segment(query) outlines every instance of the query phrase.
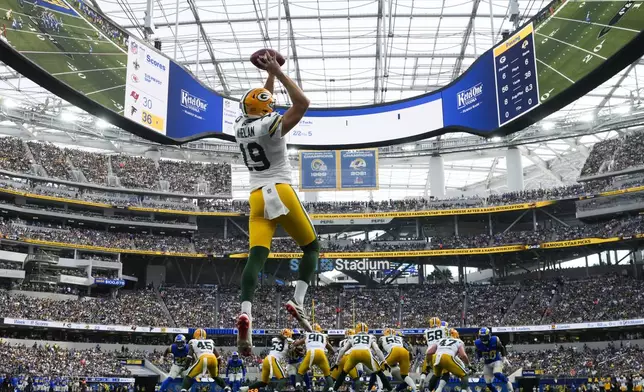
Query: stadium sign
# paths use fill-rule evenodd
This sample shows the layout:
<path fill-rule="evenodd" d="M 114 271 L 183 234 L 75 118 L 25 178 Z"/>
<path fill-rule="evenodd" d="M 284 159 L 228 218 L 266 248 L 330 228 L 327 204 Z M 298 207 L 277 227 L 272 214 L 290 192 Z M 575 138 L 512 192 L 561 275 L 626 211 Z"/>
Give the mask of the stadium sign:
<path fill-rule="evenodd" d="M 367 225 L 386 224 L 390 223 L 394 219 L 391 217 L 379 217 L 375 218 L 351 218 L 339 219 L 335 218 L 331 219 L 312 219 L 314 225 Z"/>
<path fill-rule="evenodd" d="M 320 260 L 320 271 L 327 271 L 333 270 L 340 271 L 367 271 L 386 270 L 390 269 L 390 262 L 387 260 L 368 260 L 370 259 L 352 260 L 343 259 L 337 258 L 339 259 L 324 259 Z"/>

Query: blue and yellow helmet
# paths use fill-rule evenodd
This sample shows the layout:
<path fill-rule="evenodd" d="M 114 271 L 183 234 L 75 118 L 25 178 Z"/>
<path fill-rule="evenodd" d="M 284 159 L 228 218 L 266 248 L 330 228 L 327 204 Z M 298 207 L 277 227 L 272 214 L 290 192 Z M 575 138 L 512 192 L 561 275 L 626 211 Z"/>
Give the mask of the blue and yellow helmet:
<path fill-rule="evenodd" d="M 233 351 L 235 352 L 232 352 L 232 356 L 235 360 L 236 359 L 240 356 L 239 355 L 237 351 Z"/>
<path fill-rule="evenodd" d="M 185 346 L 186 342 L 186 337 L 182 334 L 180 334 L 176 336 L 174 341 L 177 346 L 177 347 L 182 348 Z"/>
<path fill-rule="evenodd" d="M 491 336 L 491 332 L 489 328 L 485 327 L 484 327 L 480 329 L 478 335 L 479 335 L 479 339 L 484 343 L 490 342 L 489 341 Z"/>

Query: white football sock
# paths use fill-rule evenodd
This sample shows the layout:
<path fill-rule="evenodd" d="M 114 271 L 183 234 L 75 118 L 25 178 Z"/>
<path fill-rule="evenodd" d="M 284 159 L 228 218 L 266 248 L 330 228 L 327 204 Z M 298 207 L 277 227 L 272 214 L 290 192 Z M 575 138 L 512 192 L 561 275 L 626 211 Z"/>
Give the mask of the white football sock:
<path fill-rule="evenodd" d="M 435 391 L 436 392 L 442 392 L 443 389 L 446 384 L 446 380 L 445 382 L 442 378 L 439 382 L 438 386 Z"/>
<path fill-rule="evenodd" d="M 294 298 L 295 302 L 299 305 L 303 305 L 306 293 L 309 286 L 309 284 L 301 280 L 297 280 L 296 283 Z"/>
<path fill-rule="evenodd" d="M 241 305 L 241 312 L 246 314 L 249 316 L 251 316 L 251 312 L 252 304 L 250 301 L 243 301 Z"/>
<path fill-rule="evenodd" d="M 509 392 L 513 392 L 514 391 L 512 383 L 509 380 L 507 383 L 507 387 Z"/>
<path fill-rule="evenodd" d="M 410 387 L 412 391 L 416 391 L 416 385 L 412 378 L 409 375 L 404 378 L 404 382 Z"/>

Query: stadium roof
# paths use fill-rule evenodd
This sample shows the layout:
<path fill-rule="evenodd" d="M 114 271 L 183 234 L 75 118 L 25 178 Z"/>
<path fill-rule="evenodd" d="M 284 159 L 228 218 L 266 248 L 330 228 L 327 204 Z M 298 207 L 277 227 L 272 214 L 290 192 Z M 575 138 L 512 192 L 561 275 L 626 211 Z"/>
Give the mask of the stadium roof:
<path fill-rule="evenodd" d="M 160 39 L 164 53 L 187 67 L 205 83 L 217 91 L 239 97 L 248 88 L 262 84 L 264 75 L 247 60 L 259 48 L 270 47 L 278 50 L 288 58 L 285 68 L 301 85 L 315 106 L 352 106 L 392 101 L 417 95 L 443 87 L 467 69 L 480 55 L 499 41 L 504 30 L 512 30 L 508 0 L 236 0 L 150 0 L 153 4 L 154 39 Z M 574 182 L 592 144 L 616 132 L 559 141 L 542 142 L 522 147 L 529 188 L 553 186 Z M 557 113 L 552 118 L 575 118 L 582 121 L 594 118 L 598 112 L 617 114 L 644 95 L 644 84 L 637 82 L 644 74 L 644 60 L 640 60 L 591 93 Z M 505 171 L 504 153 L 483 156 L 473 153 L 457 160 L 445 158 L 447 188 L 483 191 L 488 187 L 501 190 Z M 383 161 L 378 199 L 422 195 L 426 185 L 428 163 L 393 160 Z M 91 0 L 102 12 L 137 36 L 143 37 L 147 0 Z M 10 96 L 17 100 L 44 101 L 50 95 L 6 67 L 0 67 L 0 96 Z M 548 4 L 546 0 L 519 0 L 521 24 Z M 246 171 L 239 165 L 237 189 L 244 189 Z M 327 196 L 342 199 L 364 196 L 348 193 Z M 83 139 L 71 134 L 67 143 L 82 145 Z M 39 139 L 52 130 L 39 126 L 39 136 L 24 136 Z M 278 102 L 287 103 L 285 94 L 278 93 Z M 70 136 L 58 131 L 55 140 Z M 119 150 L 112 142 L 107 148 Z M 459 137 L 463 135 L 453 134 L 442 138 Z"/>

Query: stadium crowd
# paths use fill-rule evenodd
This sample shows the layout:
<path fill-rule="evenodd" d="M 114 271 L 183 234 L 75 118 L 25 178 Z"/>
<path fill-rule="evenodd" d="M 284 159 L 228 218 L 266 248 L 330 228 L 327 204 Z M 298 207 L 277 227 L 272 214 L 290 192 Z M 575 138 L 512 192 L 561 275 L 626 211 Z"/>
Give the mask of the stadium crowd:
<path fill-rule="evenodd" d="M 43 344 L 35 344 L 31 346 L 20 344 L 11 344 L 0 339 L 0 374 L 5 375 L 38 376 L 45 376 L 54 377 L 58 376 L 73 377 L 104 376 L 127 376 L 132 373 L 119 361 L 120 351 L 108 351 L 98 348 L 81 350 L 77 349 L 68 349 L 57 345 Z"/>
<path fill-rule="evenodd" d="M 585 162 L 581 172 L 581 177 L 590 176 L 603 173 L 616 172 L 631 168 L 644 166 L 644 156 L 640 153 L 644 147 L 644 132 L 635 132 L 627 133 L 615 139 L 610 139 L 595 143 L 588 157 Z"/>
<path fill-rule="evenodd" d="M 504 325 L 533 325 L 554 323 L 629 319 L 643 316 L 644 302 L 644 283 L 629 278 L 604 276 L 574 281 L 562 279 L 523 282 L 518 284 L 474 285 L 465 286 L 453 283 L 436 283 L 420 285 L 406 285 L 374 289 L 327 286 L 314 287 L 307 295 L 305 303 L 316 322 L 329 329 L 350 327 L 357 320 L 366 321 L 372 328 L 425 326 L 428 315 L 437 315 L 457 326 Z M 35 298 L 19 292 L 0 290 L 0 317 L 139 326 L 164 326 L 173 325 L 195 327 L 199 326 L 229 328 L 233 326 L 237 317 L 240 288 L 235 286 L 189 288 L 164 287 L 160 291 L 160 297 L 173 319 L 168 320 L 168 315 L 155 293 L 151 291 L 124 291 L 114 298 L 80 298 L 65 300 Z M 292 324 L 290 317 L 281 307 L 289 294 L 280 286 L 267 284 L 259 286 L 256 293 L 253 314 L 255 325 L 267 328 L 281 328 Z M 184 307 L 188 303 L 198 303 L 212 312 L 193 312 Z M 57 285 L 41 285 L 40 290 L 57 289 Z M 20 290 L 37 290 L 33 286 L 21 285 Z M 623 293 L 620 297 L 607 295 L 614 292 Z M 440 301 L 426 301 L 437 297 L 445 299 Z"/>
<path fill-rule="evenodd" d="M 112 155 L 86 152 L 78 149 L 62 148 L 50 143 L 32 142 L 25 143 L 21 139 L 10 137 L 0 138 L 0 168 L 14 172 L 31 173 L 33 163 L 40 165 L 51 178 L 76 181 L 72 174 L 73 169 L 81 170 L 87 181 L 100 185 L 107 185 L 108 175 L 112 174 L 118 177 L 122 186 L 128 188 L 161 190 L 158 185 L 160 180 L 168 181 L 171 192 L 197 194 L 196 184 L 203 182 L 208 184 L 208 194 L 231 194 L 231 168 L 229 164 L 160 160 L 156 163 L 153 159 L 122 154 Z"/>
<path fill-rule="evenodd" d="M 0 316 L 5 317 L 54 321 L 99 324 L 137 326 L 167 326 L 168 322 L 162 306 L 153 292 L 145 290 L 128 292 L 124 291 L 114 298 L 104 297 L 86 297 L 64 300 L 36 297 L 12 291 L 0 290 Z M 24 286 L 20 289 L 27 291 L 32 291 L 30 286 Z"/>
<path fill-rule="evenodd" d="M 24 238 L 73 244 L 130 250 L 188 253 L 223 254 L 243 252 L 247 251 L 247 238 L 239 235 L 224 239 L 217 234 L 211 235 L 202 234 L 191 236 L 180 235 L 119 232 L 69 227 L 51 223 L 29 222 L 20 219 L 8 220 L 0 219 L 0 235 L 9 238 Z M 554 241 L 572 240 L 591 237 L 602 238 L 629 236 L 644 233 L 644 215 L 622 217 L 599 223 L 592 223 L 574 226 L 559 225 L 556 230 L 546 229 L 535 231 L 510 231 L 493 235 L 483 234 L 442 237 L 429 237 L 425 240 L 393 241 L 373 241 L 321 238 L 322 251 L 342 251 L 349 252 L 372 251 L 393 251 L 406 250 L 479 248 L 510 245 L 531 245 Z M 298 252 L 301 250 L 291 238 L 274 238 L 272 245 L 272 252 Z"/>
<path fill-rule="evenodd" d="M 160 190 L 160 181 L 168 181 L 169 191 L 192 194 L 205 192 L 200 184 L 208 183 L 208 194 L 231 194 L 231 166 L 224 164 L 162 160 L 156 161 L 152 159 L 121 154 L 111 155 L 92 153 L 76 149 L 61 148 L 52 144 L 33 142 L 26 143 L 17 138 L 7 137 L 0 139 L 0 168 L 15 172 L 28 173 L 32 171 L 32 164 L 41 165 L 49 176 L 68 180 L 77 181 L 72 175 L 74 169 L 81 170 L 88 182 L 107 186 L 107 179 L 110 174 L 117 176 L 124 187 Z M 634 185 L 630 184 L 611 184 L 604 181 L 586 183 L 547 189 L 538 189 L 490 195 L 486 197 L 469 196 L 442 200 L 421 198 L 400 200 L 305 203 L 310 213 L 335 213 L 424 210 L 489 206 L 576 197 Z M 153 199 L 110 194 L 93 191 L 82 191 L 73 187 L 63 185 L 39 190 L 45 194 L 76 198 L 97 201 L 117 205 L 138 205 L 162 208 L 189 210 L 249 212 L 247 201 L 227 200 L 201 200 L 198 206 L 191 201 L 171 196 Z M 612 139 L 595 145 L 582 171 L 582 176 L 597 172 L 601 168 L 610 166 L 616 170 L 642 165 L 638 147 L 642 144 L 643 132 L 626 136 L 626 143 L 619 139 Z M 602 163 L 611 156 L 609 164 Z"/>
<path fill-rule="evenodd" d="M 508 358 L 514 370 L 519 368 L 541 370 L 544 374 L 557 376 L 602 377 L 608 375 L 619 376 L 639 374 L 644 366 L 644 350 L 636 345 L 611 345 L 606 349 L 593 349 L 587 346 L 580 350 L 562 347 L 549 350 L 536 350 L 517 352 L 510 351 Z"/>

